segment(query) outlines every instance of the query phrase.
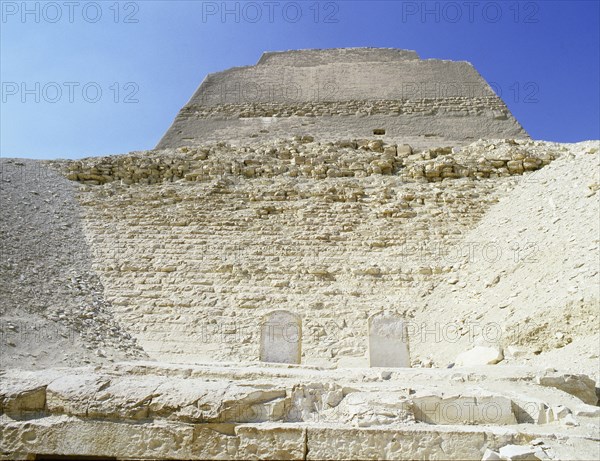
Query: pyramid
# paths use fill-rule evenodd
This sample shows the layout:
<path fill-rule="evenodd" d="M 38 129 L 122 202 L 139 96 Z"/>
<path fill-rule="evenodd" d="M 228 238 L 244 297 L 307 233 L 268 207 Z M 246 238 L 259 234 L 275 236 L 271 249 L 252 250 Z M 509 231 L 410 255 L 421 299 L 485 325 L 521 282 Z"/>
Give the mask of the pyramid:
<path fill-rule="evenodd" d="M 430 146 L 438 144 L 467 144 L 481 138 L 529 138 L 528 134 L 512 115 L 504 103 L 469 62 L 419 58 L 415 51 L 383 48 L 336 49 L 265 52 L 255 66 L 236 67 L 207 76 L 187 104 L 182 108 L 171 126 L 160 141 L 157 148 L 192 146 L 205 142 L 226 139 L 239 142 L 247 141 L 251 138 L 274 139 L 309 134 L 318 139 L 334 140 L 354 136 L 371 137 L 378 134 L 391 141 L 409 142 L 414 146 Z"/>

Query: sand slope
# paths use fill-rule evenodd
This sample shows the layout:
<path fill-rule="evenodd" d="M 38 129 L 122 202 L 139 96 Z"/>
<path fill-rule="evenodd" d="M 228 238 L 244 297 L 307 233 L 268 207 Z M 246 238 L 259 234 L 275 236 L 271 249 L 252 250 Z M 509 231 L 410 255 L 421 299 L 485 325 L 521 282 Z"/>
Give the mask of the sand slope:
<path fill-rule="evenodd" d="M 506 361 L 546 364 L 598 375 L 599 285 L 599 262 L 600 180 L 598 141 L 564 145 L 568 150 L 562 157 L 537 172 L 520 177 L 518 185 L 491 208 L 476 227 L 464 237 L 462 248 L 465 255 L 452 274 L 426 297 L 425 303 L 417 308 L 413 322 L 434 325 L 450 339 L 443 344 L 420 340 L 423 336 L 416 336 L 412 348 L 418 357 L 431 356 L 438 365 L 450 364 L 457 354 L 476 343 L 491 342 L 522 347 L 525 355 L 518 359 L 507 357 Z M 450 323 L 463 328 L 459 331 L 446 326 Z"/>

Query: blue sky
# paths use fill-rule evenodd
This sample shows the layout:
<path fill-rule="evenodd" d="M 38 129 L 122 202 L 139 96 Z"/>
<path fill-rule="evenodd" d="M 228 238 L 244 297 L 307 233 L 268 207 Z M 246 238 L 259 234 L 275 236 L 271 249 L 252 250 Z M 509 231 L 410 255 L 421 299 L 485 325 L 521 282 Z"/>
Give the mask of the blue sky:
<path fill-rule="evenodd" d="M 208 72 L 255 63 L 263 51 L 312 48 L 351 47 L 390 47 L 416 50 L 421 57 L 469 61 L 498 91 L 520 123 L 536 139 L 569 142 L 600 138 L 600 10 L 598 1 L 360 1 L 262 1 L 250 2 L 194 1 L 87 1 L 25 2 L 1 0 L 0 79 L 2 83 L 0 155 L 5 157 L 68 158 L 121 153 L 153 148 Z"/>

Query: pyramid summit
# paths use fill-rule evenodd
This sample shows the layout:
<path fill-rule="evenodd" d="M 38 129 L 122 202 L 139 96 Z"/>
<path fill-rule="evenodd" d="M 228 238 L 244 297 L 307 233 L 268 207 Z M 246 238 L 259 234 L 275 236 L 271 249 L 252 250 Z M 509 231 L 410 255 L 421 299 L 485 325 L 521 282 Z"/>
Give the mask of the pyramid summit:
<path fill-rule="evenodd" d="M 380 135 L 391 141 L 408 142 L 415 146 L 431 146 L 437 144 L 467 144 L 481 138 L 529 138 L 527 133 L 481 75 L 468 62 L 420 58 L 415 51 L 389 48 L 339 48 L 265 52 L 256 65 L 233 68 L 208 75 L 185 106 L 180 111 L 173 123 L 158 144 L 158 149 L 186 146 L 225 139 L 244 143 L 249 138 L 272 139 L 309 133 L 316 138 L 332 140 L 346 138 L 349 134 L 366 137 Z"/>

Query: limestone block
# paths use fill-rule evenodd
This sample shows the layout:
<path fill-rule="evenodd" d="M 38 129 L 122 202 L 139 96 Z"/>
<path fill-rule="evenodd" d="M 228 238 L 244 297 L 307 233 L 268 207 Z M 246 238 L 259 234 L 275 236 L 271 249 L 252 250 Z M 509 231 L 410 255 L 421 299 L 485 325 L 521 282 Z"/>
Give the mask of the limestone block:
<path fill-rule="evenodd" d="M 513 409 L 516 418 L 519 423 L 547 424 L 554 421 L 554 416 L 552 411 L 544 401 L 530 396 L 528 397 L 523 396 L 522 398 L 516 397 L 512 397 Z"/>
<path fill-rule="evenodd" d="M 466 367 L 471 366 L 488 365 L 495 364 L 503 360 L 504 357 L 501 349 L 497 347 L 475 346 L 475 347 L 458 355 L 455 361 L 455 366 L 464 366 Z"/>
<path fill-rule="evenodd" d="M 498 453 L 492 450 L 488 449 L 486 449 L 481 460 L 482 461 L 498 461 L 502 460 Z"/>
<path fill-rule="evenodd" d="M 533 447 L 527 446 L 511 445 L 507 445 L 500 448 L 499 453 L 502 459 L 505 459 L 509 461 L 522 461 L 529 460 L 536 461 L 540 459 L 536 455 L 536 451 Z"/>
<path fill-rule="evenodd" d="M 476 429 L 451 430 L 438 425 L 425 428 L 417 426 L 401 426 L 393 429 L 372 428 L 348 429 L 341 429 L 333 427 L 311 427 L 307 428 L 308 452 L 307 460 L 344 460 L 367 459 L 403 460 L 426 459 L 441 459 L 480 460 L 486 446 L 498 446 L 499 440 L 509 444 L 515 437 L 510 432 L 499 435 Z"/>
<path fill-rule="evenodd" d="M 286 426 L 265 424 L 260 426 L 241 425 L 236 428 L 236 435 L 239 439 L 238 452 L 234 453 L 237 459 L 254 459 L 295 460 L 304 459 L 306 451 L 306 429 L 301 427 L 290 425 Z"/>
<path fill-rule="evenodd" d="M 556 375 L 543 376 L 538 378 L 538 383 L 543 386 L 554 387 L 577 397 L 587 404 L 592 405 L 597 405 L 598 399 L 596 392 L 596 386 L 594 380 L 587 376 L 574 374 L 558 374 Z"/>
<path fill-rule="evenodd" d="M 416 420 L 425 422 L 429 424 L 446 424 L 508 425 L 517 423 L 513 410 L 511 399 L 498 395 L 476 395 L 471 396 L 465 395 L 455 396 L 421 395 L 417 394 L 412 400 Z"/>
<path fill-rule="evenodd" d="M 88 417 L 101 417 L 115 419 L 119 418 L 136 419 L 144 419 L 149 417 L 149 406 L 154 396 L 157 395 L 156 391 L 159 385 L 163 383 L 165 379 L 157 376 L 148 376 L 144 377 L 124 377 L 117 380 L 111 380 L 109 385 L 101 387 L 94 399 L 88 404 Z"/>
<path fill-rule="evenodd" d="M 34 386 L 27 388 L 21 388 L 12 390 L 8 386 L 3 388 L 0 395 L 0 413 L 19 415 L 29 412 L 40 412 L 44 410 L 46 398 L 46 386 Z"/>
<path fill-rule="evenodd" d="M 415 418 L 412 403 L 408 396 L 408 392 L 352 392 L 343 399 L 339 405 L 335 407 L 335 420 L 347 422 L 352 424 L 357 427 L 363 427 L 378 426 L 390 424 L 400 424 L 415 423 Z"/>
<path fill-rule="evenodd" d="M 0 414 L 5 413 L 10 415 L 19 416 L 26 413 L 33 412 L 39 413 L 44 411 L 46 403 L 46 388 L 59 374 L 52 370 L 42 376 L 34 372 L 21 371 L 21 376 L 17 378 L 10 376 L 3 376 L 0 380 Z"/>
<path fill-rule="evenodd" d="M 11 454 L 9 459 L 30 459 L 30 453 L 66 456 L 81 456 L 114 457 L 122 459 L 230 459 L 235 460 L 258 459 L 302 459 L 305 451 L 305 429 L 299 427 L 271 426 L 267 425 L 251 426 L 224 424 L 211 424 L 196 426 L 159 422 L 155 423 L 131 424 L 112 421 L 84 421 L 64 416 L 48 418 L 28 424 L 18 422 L 2 423 L 3 450 Z"/>
<path fill-rule="evenodd" d="M 294 386 L 291 392 L 289 407 L 286 417 L 287 421 L 297 422 L 304 421 L 311 422 L 338 421 L 345 417 L 339 406 L 340 402 L 344 399 L 344 392 L 343 388 L 335 384 L 329 383 L 311 383 Z"/>
<path fill-rule="evenodd" d="M 523 162 L 520 160 L 510 160 L 512 161 L 508 161 L 506 165 L 510 173 L 521 173 L 524 171 Z"/>
<path fill-rule="evenodd" d="M 111 382 L 107 377 L 94 374 L 81 374 L 67 375 L 53 381 L 47 386 L 47 409 L 49 413 L 79 416 L 87 416 L 90 399 L 101 389 L 107 386 Z"/>

